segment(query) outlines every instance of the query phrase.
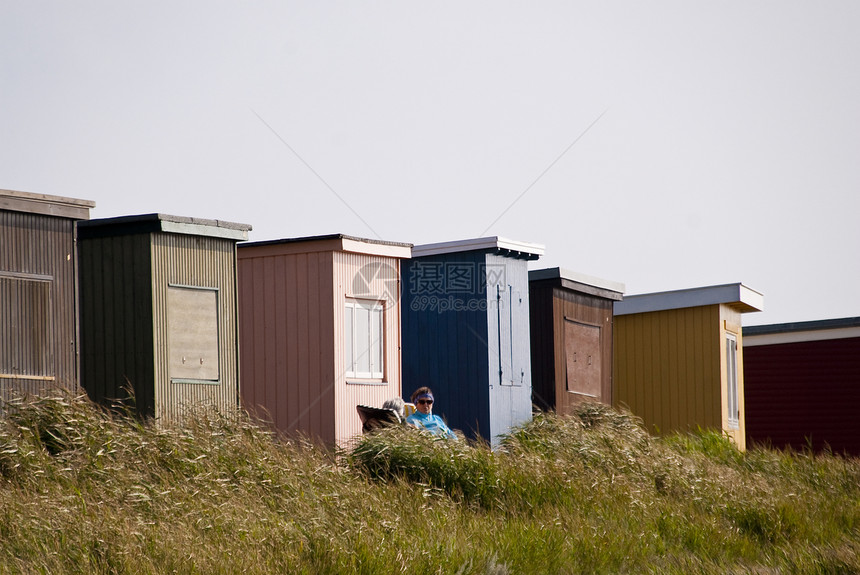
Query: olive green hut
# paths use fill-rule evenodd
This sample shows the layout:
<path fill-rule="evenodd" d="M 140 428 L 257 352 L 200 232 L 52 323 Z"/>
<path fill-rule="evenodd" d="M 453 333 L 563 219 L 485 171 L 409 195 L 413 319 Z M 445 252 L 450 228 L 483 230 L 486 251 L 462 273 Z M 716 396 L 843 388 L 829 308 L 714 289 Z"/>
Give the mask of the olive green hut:
<path fill-rule="evenodd" d="M 210 405 L 225 411 L 237 407 L 239 396 L 236 242 L 248 238 L 249 225 L 157 214 L 90 220 L 79 227 L 81 343 L 81 383 L 91 398 L 104 404 L 127 395 L 126 387 L 133 391 L 138 413 L 165 422 L 180 421 L 187 406 Z"/>

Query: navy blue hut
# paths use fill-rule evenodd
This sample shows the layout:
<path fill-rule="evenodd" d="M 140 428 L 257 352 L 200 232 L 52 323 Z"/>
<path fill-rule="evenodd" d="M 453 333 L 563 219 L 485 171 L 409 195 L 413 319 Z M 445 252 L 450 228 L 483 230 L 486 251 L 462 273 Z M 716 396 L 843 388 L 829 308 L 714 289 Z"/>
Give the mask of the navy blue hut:
<path fill-rule="evenodd" d="M 450 427 L 463 431 L 467 436 L 480 437 L 492 442 L 515 426 L 531 419 L 531 391 L 528 261 L 538 259 L 544 252 L 543 246 L 495 237 L 414 246 L 411 260 L 403 260 L 401 312 L 402 330 L 403 387 L 405 398 L 417 387 L 428 386 L 435 392 L 434 413 L 446 419 Z"/>

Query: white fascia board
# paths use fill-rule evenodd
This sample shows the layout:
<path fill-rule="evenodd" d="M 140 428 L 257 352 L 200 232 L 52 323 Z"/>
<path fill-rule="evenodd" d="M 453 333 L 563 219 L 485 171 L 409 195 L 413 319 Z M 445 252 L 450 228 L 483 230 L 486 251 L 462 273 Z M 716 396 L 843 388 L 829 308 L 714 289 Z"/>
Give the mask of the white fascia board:
<path fill-rule="evenodd" d="M 535 281 L 549 279 L 562 279 L 623 294 L 625 289 L 624 283 L 603 279 L 562 268 L 557 267 L 529 271 L 529 281 Z"/>
<path fill-rule="evenodd" d="M 711 305 L 723 304 L 731 306 L 744 313 L 752 311 L 763 311 L 763 295 L 740 283 L 721 285 L 645 294 L 625 296 L 624 300 L 614 303 L 614 315 L 624 315 Z"/>
<path fill-rule="evenodd" d="M 525 253 L 536 256 L 543 256 L 546 248 L 540 244 L 530 243 L 494 236 L 488 237 L 420 245 L 412 247 L 412 257 L 420 257 L 441 254 L 492 249 L 502 249 Z"/>
<path fill-rule="evenodd" d="M 860 337 L 860 327 L 843 328 L 787 332 L 755 335 L 743 335 L 743 347 L 750 347 L 766 345 L 772 345 L 841 339 L 854 338 Z"/>

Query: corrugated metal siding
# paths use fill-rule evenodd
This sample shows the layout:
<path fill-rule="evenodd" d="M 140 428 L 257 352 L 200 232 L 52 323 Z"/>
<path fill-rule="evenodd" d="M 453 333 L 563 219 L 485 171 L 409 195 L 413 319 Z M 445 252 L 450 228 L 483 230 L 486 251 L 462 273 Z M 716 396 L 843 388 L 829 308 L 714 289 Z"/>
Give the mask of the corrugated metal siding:
<path fill-rule="evenodd" d="M 749 443 L 768 443 L 779 449 L 788 446 L 798 449 L 804 449 L 811 445 L 814 450 L 822 450 L 827 444 L 836 453 L 846 452 L 854 456 L 860 456 L 860 347 L 860 338 L 840 339 L 752 346 L 744 348 L 746 413 L 747 417 L 746 436 Z"/>
<path fill-rule="evenodd" d="M 327 443 L 335 442 L 334 412 L 335 408 L 335 367 L 332 271 L 332 252 L 324 252 L 271 255 L 272 248 L 239 245 L 238 261 L 241 337 L 241 404 L 250 412 L 272 423 L 279 430 L 285 433 L 301 432 Z"/>
<path fill-rule="evenodd" d="M 486 258 L 488 269 L 505 269 L 503 281 L 496 284 L 504 290 L 497 293 L 488 280 L 488 306 L 487 323 L 489 364 L 488 369 L 490 412 L 489 440 L 496 441 L 499 435 L 510 432 L 512 428 L 531 419 L 531 384 L 528 275 L 527 261 L 487 253 Z M 502 372 L 501 384 L 499 378 L 500 368 Z"/>
<path fill-rule="evenodd" d="M 642 417 L 647 429 L 664 433 L 694 429 L 698 426 L 715 429 L 722 429 L 722 415 L 721 381 L 724 376 L 721 361 L 723 341 L 720 325 L 720 306 L 703 306 L 656 312 L 614 316 L 614 355 L 613 359 L 614 393 L 613 401 L 616 406 L 625 405 L 637 416 Z"/>
<path fill-rule="evenodd" d="M 76 318 L 74 220 L 18 212 L 0 211 L 0 276 L 7 278 L 3 286 L 11 292 L 2 298 L 7 304 L 0 312 L 0 356 L 20 365 L 39 366 L 40 374 L 29 374 L 29 378 L 6 377 L 17 375 L 17 366 L 12 364 L 0 379 L 0 395 L 5 397 L 12 391 L 36 394 L 52 388 L 63 387 L 76 390 L 78 385 Z M 21 321 L 35 313 L 37 318 L 43 317 L 50 333 L 32 334 L 28 348 L 11 349 L 12 343 L 22 335 L 16 331 Z M 13 299 L 21 305 L 34 305 L 43 308 L 27 310 L 13 304 L 12 291 L 26 297 Z M 29 281 L 48 284 L 48 307 L 44 307 L 44 289 Z M 40 303 L 26 296 L 26 292 L 38 299 Z"/>
<path fill-rule="evenodd" d="M 340 444 L 361 433 L 361 425 L 355 409 L 358 404 L 379 407 L 389 398 L 401 395 L 399 277 L 399 259 L 336 251 L 333 256 L 334 288 L 334 312 L 333 337 L 335 356 L 333 373 L 324 375 L 323 380 L 335 382 L 335 429 L 336 441 Z M 344 305 L 347 298 L 367 299 L 384 302 L 384 315 L 383 322 L 384 384 L 364 384 L 348 383 L 344 374 Z"/>
<path fill-rule="evenodd" d="M 109 404 L 113 399 L 127 396 L 123 388 L 130 384 L 135 391 L 138 413 L 154 415 L 154 392 L 152 286 L 150 239 L 148 234 L 112 237 L 80 239 L 79 244 L 80 263 L 81 383 L 92 400 Z"/>
<path fill-rule="evenodd" d="M 180 421 L 188 406 L 211 405 L 226 412 L 238 406 L 239 369 L 238 364 L 238 331 L 235 251 L 235 243 L 231 240 L 189 235 L 154 233 L 152 237 L 153 333 L 154 350 L 155 416 L 165 422 Z M 218 289 L 219 365 L 220 382 L 215 384 L 172 382 L 169 371 L 168 351 L 170 343 L 168 339 L 168 288 L 170 284 Z"/>
<path fill-rule="evenodd" d="M 478 276 L 479 266 L 486 264 L 485 253 L 463 252 L 415 258 L 401 262 L 403 294 L 401 300 L 403 378 L 402 387 L 405 400 L 420 386 L 429 386 L 435 393 L 434 413 L 444 417 L 450 426 L 473 436 L 480 434 L 489 439 L 490 430 L 488 328 L 487 311 L 487 293 Z M 468 290 L 451 290 L 442 285 L 428 285 L 427 265 L 438 266 L 443 270 L 446 264 L 458 266 L 462 265 L 472 270 L 473 286 Z"/>

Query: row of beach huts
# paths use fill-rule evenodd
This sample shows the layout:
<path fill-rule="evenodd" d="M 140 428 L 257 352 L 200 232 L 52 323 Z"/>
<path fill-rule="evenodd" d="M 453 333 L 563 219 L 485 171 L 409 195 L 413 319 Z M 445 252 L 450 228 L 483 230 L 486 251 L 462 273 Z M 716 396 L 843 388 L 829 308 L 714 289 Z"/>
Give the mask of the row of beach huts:
<path fill-rule="evenodd" d="M 491 442 L 532 416 L 533 407 L 567 413 L 584 400 L 628 407 L 653 433 L 717 428 L 731 437 L 741 449 L 755 443 L 860 453 L 860 318 L 742 328 L 742 315 L 763 309 L 763 295 L 740 283 L 638 295 L 624 294 L 624 285 L 559 268 L 528 270 L 543 253 L 542 245 L 490 237 L 417 245 L 336 234 L 248 243 L 249 224 L 155 214 L 90 220 L 91 201 L 0 189 L 0 395 L 41 394 L 59 387 L 85 391 L 95 401 L 108 404 L 133 390 L 138 413 L 166 423 L 179 422 L 191 406 L 210 405 L 226 410 L 240 406 L 285 434 L 300 432 L 328 444 L 343 444 L 362 432 L 357 405 L 375 406 L 427 384 L 436 392 L 434 412 L 445 417 L 451 427 Z"/>

